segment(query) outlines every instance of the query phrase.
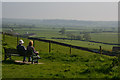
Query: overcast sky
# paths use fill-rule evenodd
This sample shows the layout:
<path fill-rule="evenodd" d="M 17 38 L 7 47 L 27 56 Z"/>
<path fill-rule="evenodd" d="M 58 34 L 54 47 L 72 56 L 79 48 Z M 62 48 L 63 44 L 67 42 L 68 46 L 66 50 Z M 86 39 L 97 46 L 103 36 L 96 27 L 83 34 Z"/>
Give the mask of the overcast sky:
<path fill-rule="evenodd" d="M 3 2 L 2 5 L 2 17 L 5 18 L 16 18 L 33 19 L 64 19 L 81 20 L 92 20 L 97 21 L 95 20 L 100 21 L 117 21 L 118 19 L 118 7 L 117 2 Z"/>

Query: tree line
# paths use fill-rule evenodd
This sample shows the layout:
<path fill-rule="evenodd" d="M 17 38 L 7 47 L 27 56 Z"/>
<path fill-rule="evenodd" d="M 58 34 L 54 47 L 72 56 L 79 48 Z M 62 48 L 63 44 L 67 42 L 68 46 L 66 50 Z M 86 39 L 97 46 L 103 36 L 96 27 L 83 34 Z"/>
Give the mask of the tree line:
<path fill-rule="evenodd" d="M 76 35 L 71 33 L 66 33 L 66 29 L 64 27 L 62 28 L 61 29 L 59 32 L 61 35 L 65 35 L 70 39 L 83 40 L 90 41 L 91 39 L 90 33 L 88 32 L 81 33 L 80 31 L 80 35 Z"/>

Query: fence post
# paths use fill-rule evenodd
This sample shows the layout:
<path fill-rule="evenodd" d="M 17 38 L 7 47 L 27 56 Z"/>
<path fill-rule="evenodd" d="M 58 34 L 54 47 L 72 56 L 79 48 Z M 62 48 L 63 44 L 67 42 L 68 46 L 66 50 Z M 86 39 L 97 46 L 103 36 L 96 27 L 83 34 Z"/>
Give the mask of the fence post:
<path fill-rule="evenodd" d="M 70 47 L 70 55 L 71 53 L 71 45 Z"/>
<path fill-rule="evenodd" d="M 2 32 L 3 36 L 3 42 L 5 42 L 5 34 L 6 33 Z"/>
<path fill-rule="evenodd" d="M 18 41 L 19 43 L 19 38 L 17 34 L 17 45 L 19 44 Z"/>
<path fill-rule="evenodd" d="M 51 42 L 49 40 L 49 54 L 51 51 Z"/>
<path fill-rule="evenodd" d="M 100 49 L 100 53 L 102 56 L 102 47 L 100 46 L 99 45 Z"/>
<path fill-rule="evenodd" d="M 33 46 L 35 49 L 35 40 L 33 40 Z"/>

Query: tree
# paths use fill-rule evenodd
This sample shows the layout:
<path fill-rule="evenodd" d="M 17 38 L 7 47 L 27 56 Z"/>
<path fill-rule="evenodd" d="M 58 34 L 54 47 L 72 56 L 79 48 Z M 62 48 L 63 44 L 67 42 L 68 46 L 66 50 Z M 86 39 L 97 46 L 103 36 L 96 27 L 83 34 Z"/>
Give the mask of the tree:
<path fill-rule="evenodd" d="M 75 39 L 82 40 L 82 38 L 80 35 L 75 37 L 77 38 Z"/>
<path fill-rule="evenodd" d="M 63 36 L 65 33 L 65 28 L 64 27 L 58 32 L 61 33 Z"/>
<path fill-rule="evenodd" d="M 71 34 L 71 41 L 73 39 L 74 40 L 75 39 L 75 35 Z"/>
<path fill-rule="evenodd" d="M 84 40 L 88 41 L 92 40 L 91 39 L 90 33 L 85 33 L 83 36 Z"/>
<path fill-rule="evenodd" d="M 103 33 L 103 29 L 99 29 L 100 34 L 102 31 Z"/>
<path fill-rule="evenodd" d="M 71 33 L 68 33 L 67 35 L 69 39 L 70 37 L 71 41 L 73 39 L 75 39 L 75 35 Z"/>
<path fill-rule="evenodd" d="M 55 27 L 51 28 L 54 29 L 55 29 Z"/>
<path fill-rule="evenodd" d="M 96 33 L 99 31 L 97 29 L 92 29 L 94 30 L 91 32 Z"/>
<path fill-rule="evenodd" d="M 112 27 L 112 31 L 115 31 L 115 29 L 116 28 Z"/>
<path fill-rule="evenodd" d="M 81 32 L 79 33 L 81 34 L 85 34 L 87 32 L 83 31 Z"/>

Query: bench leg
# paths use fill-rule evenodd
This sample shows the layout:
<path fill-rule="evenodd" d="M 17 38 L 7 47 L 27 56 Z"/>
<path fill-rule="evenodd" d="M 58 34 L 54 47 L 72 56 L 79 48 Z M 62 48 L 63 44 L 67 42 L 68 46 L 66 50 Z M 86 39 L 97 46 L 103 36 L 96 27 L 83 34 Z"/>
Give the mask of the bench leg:
<path fill-rule="evenodd" d="M 33 58 L 32 56 L 32 60 L 31 64 L 33 64 Z"/>
<path fill-rule="evenodd" d="M 11 54 L 9 57 L 10 61 L 11 59 Z"/>
<path fill-rule="evenodd" d="M 37 65 L 38 63 L 38 57 L 37 59 Z"/>
<path fill-rule="evenodd" d="M 7 58 L 7 55 L 5 53 L 4 60 L 8 59 Z"/>
<path fill-rule="evenodd" d="M 38 64 L 38 58 L 35 58 L 37 61 L 34 61 L 34 59 L 32 56 L 32 60 L 31 64 L 37 63 Z"/>
<path fill-rule="evenodd" d="M 32 60 L 31 64 L 35 63 L 33 62 Z"/>

